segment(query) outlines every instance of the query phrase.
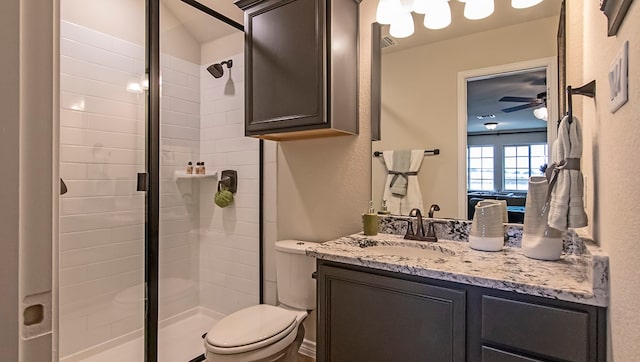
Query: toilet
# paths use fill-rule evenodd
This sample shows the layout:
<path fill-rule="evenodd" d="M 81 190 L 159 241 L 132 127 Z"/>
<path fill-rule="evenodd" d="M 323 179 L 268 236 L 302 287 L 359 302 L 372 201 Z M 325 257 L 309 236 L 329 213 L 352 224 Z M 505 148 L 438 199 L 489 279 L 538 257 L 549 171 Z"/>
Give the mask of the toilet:
<path fill-rule="evenodd" d="M 293 240 L 275 242 L 277 287 L 279 306 L 275 306 L 263 304 L 252 306 L 233 313 L 220 320 L 207 334 L 204 340 L 206 360 L 212 362 L 225 361 L 287 361 L 292 359 L 288 356 L 295 356 L 304 336 L 303 321 L 316 306 L 316 281 L 311 277 L 316 268 L 315 258 L 306 255 L 306 249 L 310 243 Z"/>

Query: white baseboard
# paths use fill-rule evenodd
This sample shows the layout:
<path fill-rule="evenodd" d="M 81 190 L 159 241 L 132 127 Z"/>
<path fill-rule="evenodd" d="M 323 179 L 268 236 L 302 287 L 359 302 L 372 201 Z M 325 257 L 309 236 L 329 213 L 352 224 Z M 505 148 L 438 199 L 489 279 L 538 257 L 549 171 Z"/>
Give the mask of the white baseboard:
<path fill-rule="evenodd" d="M 307 339 L 304 339 L 299 349 L 299 353 L 304 355 L 315 359 L 316 357 L 316 342 L 311 341 Z"/>

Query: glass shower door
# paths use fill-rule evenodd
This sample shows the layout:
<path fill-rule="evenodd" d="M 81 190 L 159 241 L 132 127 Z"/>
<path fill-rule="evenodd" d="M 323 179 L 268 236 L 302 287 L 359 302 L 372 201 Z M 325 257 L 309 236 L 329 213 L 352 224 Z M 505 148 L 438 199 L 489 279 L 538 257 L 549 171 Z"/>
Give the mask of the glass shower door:
<path fill-rule="evenodd" d="M 59 297 L 59 356 L 61 361 L 144 361 L 145 282 L 145 193 L 137 191 L 137 173 L 145 172 L 146 117 L 145 76 L 145 24 L 146 12 L 144 0 L 108 1 L 61 0 L 60 47 L 60 174 L 69 190 L 60 200 Z"/>

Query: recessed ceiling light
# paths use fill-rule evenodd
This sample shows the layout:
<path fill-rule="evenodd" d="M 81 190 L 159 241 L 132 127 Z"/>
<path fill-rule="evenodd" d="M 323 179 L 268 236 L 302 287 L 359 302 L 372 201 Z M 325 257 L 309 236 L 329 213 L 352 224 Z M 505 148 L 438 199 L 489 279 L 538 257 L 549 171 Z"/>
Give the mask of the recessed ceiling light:
<path fill-rule="evenodd" d="M 484 123 L 485 128 L 489 130 L 495 130 L 498 124 L 497 122 L 487 122 L 489 123 Z"/>

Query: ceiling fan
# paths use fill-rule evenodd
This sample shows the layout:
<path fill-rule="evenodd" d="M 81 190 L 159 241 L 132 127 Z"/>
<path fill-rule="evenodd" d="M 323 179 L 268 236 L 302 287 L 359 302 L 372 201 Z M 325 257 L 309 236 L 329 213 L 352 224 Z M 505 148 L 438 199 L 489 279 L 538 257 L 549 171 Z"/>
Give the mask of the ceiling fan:
<path fill-rule="evenodd" d="M 546 106 L 546 102 L 547 92 L 542 92 L 537 94 L 535 98 L 524 97 L 510 96 L 505 96 L 499 99 L 499 102 L 503 102 L 526 103 L 521 105 L 520 105 L 502 109 L 500 110 L 506 113 L 509 113 L 525 109 L 538 107 L 541 106 Z"/>

